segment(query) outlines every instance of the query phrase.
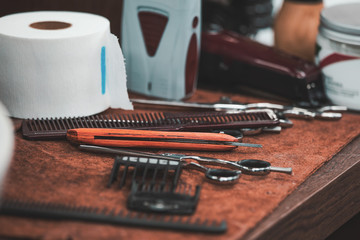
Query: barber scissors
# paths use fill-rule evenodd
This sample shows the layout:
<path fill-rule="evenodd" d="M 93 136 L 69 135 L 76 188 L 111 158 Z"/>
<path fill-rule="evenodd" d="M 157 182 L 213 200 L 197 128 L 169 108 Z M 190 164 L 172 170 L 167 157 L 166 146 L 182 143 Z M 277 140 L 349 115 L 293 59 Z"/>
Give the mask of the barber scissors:
<path fill-rule="evenodd" d="M 217 183 L 234 183 L 238 181 L 242 172 L 249 174 L 262 175 L 267 174 L 271 171 L 275 171 L 290 174 L 292 173 L 292 168 L 272 167 L 269 162 L 261 160 L 249 159 L 237 161 L 232 161 L 213 158 L 190 155 L 170 153 L 156 154 L 118 148 L 112 148 L 90 145 L 79 145 L 79 149 L 97 152 L 120 154 L 124 155 L 146 157 L 154 158 L 155 157 L 163 159 L 183 162 L 184 166 L 187 167 L 199 170 L 205 173 L 206 178 Z M 228 169 L 222 168 L 208 168 L 199 163 L 215 165 L 228 167 Z M 187 162 L 191 159 L 197 161 L 197 163 L 193 162 Z"/>

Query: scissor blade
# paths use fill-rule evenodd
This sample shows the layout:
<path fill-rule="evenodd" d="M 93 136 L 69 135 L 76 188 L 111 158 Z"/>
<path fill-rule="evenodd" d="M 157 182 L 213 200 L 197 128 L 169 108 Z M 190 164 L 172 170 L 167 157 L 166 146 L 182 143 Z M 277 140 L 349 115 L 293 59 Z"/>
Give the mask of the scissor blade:
<path fill-rule="evenodd" d="M 179 161 L 179 158 L 175 157 L 168 156 L 164 156 L 157 154 L 144 152 L 131 150 L 127 150 L 122 148 L 109 147 L 105 147 L 92 145 L 90 145 L 83 144 L 78 146 L 80 150 L 85 150 L 94 152 L 98 152 L 116 154 L 125 155 L 143 157 L 160 157 L 163 159 L 170 160 Z"/>
<path fill-rule="evenodd" d="M 182 107 L 186 108 L 203 109 L 215 110 L 219 111 L 236 110 L 243 110 L 247 109 L 246 105 L 240 104 L 227 104 L 219 103 L 209 104 L 205 103 L 187 102 L 176 101 L 158 100 L 135 99 L 131 99 L 131 102 L 152 105 L 167 106 Z"/>
<path fill-rule="evenodd" d="M 158 100 L 137 99 L 131 99 L 131 102 L 136 103 L 146 104 L 153 105 L 169 106 L 182 107 L 195 108 L 214 109 L 214 104 L 193 103 L 190 103 L 178 101 L 174 101 Z"/>

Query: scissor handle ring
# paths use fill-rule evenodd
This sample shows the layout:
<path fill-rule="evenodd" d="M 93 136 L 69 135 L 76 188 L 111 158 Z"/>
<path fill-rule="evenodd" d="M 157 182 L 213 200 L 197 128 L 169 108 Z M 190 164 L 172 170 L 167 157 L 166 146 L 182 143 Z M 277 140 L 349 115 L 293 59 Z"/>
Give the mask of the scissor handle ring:
<path fill-rule="evenodd" d="M 241 167 L 245 174 L 246 173 L 257 175 L 265 175 L 269 173 L 270 172 L 269 170 L 271 165 L 269 162 L 261 160 L 253 159 L 246 159 L 244 160 L 238 161 L 238 163 Z"/>
<path fill-rule="evenodd" d="M 242 172 L 238 170 L 218 169 L 208 169 L 205 174 L 206 177 L 213 182 L 224 184 L 230 184 L 235 183 L 239 180 L 241 173 Z"/>

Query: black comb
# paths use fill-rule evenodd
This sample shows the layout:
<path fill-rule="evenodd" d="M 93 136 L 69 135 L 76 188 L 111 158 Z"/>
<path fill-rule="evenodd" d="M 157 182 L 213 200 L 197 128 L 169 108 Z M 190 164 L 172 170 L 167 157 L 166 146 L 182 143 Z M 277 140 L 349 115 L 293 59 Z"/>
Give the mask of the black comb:
<path fill-rule="evenodd" d="M 176 189 L 169 187 L 170 188 L 158 186 L 151 183 L 141 183 L 133 182 L 132 185 L 130 194 L 127 201 L 127 208 L 135 211 L 150 212 L 172 214 L 193 214 L 196 209 L 200 194 L 200 186 L 196 186 L 195 192 L 193 196 L 191 196 L 191 185 L 183 183 L 178 185 Z"/>
<path fill-rule="evenodd" d="M 114 163 L 111 172 L 108 184 L 109 188 L 112 184 L 116 180 L 118 176 L 118 172 L 120 172 L 120 178 L 119 187 L 120 189 L 125 185 L 127 176 L 130 172 L 130 168 L 132 168 L 132 176 L 131 183 L 134 183 L 136 181 L 142 183 L 148 182 L 153 185 L 160 184 L 160 188 L 164 188 L 166 184 L 170 181 L 171 185 L 171 189 L 176 188 L 181 173 L 182 167 L 182 163 L 179 161 L 175 161 L 163 159 L 142 157 L 126 156 L 121 156 L 123 157 L 115 156 Z"/>
<path fill-rule="evenodd" d="M 2 199 L 0 202 L 0 215 L 6 215 L 24 217 L 57 220 L 73 220 L 99 223 L 137 227 L 158 228 L 163 229 L 183 231 L 188 231 L 210 233 L 224 233 L 227 229 L 227 225 L 226 221 L 217 222 L 219 221 L 200 220 L 199 218 L 193 219 L 189 217 L 157 215 L 151 214 L 142 214 L 113 209 L 109 210 L 106 208 L 100 209 L 95 207 L 79 206 L 75 206 L 59 204 L 39 202 L 28 202 L 12 200 L 6 200 Z"/>
<path fill-rule="evenodd" d="M 216 112 L 194 113 L 189 112 L 181 113 L 150 113 L 99 115 L 85 117 L 73 118 L 27 119 L 22 122 L 22 131 L 24 138 L 31 139 L 64 139 L 68 129 L 81 128 L 125 128 L 172 131 L 208 131 L 216 129 L 231 129 L 269 127 L 278 125 L 279 121 L 274 112 L 270 110 L 250 110 L 242 112 L 234 113 Z"/>

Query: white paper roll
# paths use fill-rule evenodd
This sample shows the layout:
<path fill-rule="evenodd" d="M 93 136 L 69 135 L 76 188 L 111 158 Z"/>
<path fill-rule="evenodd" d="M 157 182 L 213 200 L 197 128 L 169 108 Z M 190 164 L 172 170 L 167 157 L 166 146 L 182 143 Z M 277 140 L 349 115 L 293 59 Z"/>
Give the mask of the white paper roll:
<path fill-rule="evenodd" d="M 54 11 L 42 11 L 13 14 L 0 18 L 0 99 L 8 110 L 11 116 L 19 118 L 72 117 L 86 116 L 101 112 L 109 107 L 116 108 L 133 109 L 128 97 L 126 85 L 126 76 L 123 56 L 117 38 L 110 33 L 110 24 L 108 20 L 101 16 L 86 13 Z"/>
<path fill-rule="evenodd" d="M 3 180 L 5 176 L 10 162 L 13 154 L 14 142 L 14 132 L 13 134 L 14 129 L 11 120 L 7 117 L 8 114 L 5 108 L 0 101 L 0 147 L 0 194 L 1 196 L 2 184 Z"/>

